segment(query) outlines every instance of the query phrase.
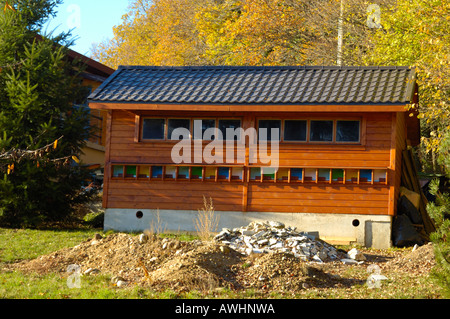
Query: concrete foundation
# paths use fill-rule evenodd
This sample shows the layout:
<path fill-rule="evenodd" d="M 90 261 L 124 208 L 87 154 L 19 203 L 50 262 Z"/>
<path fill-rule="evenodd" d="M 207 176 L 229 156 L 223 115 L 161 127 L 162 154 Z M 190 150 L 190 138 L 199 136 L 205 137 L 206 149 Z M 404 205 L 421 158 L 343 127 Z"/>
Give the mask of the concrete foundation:
<path fill-rule="evenodd" d="M 223 228 L 234 228 L 248 225 L 251 221 L 278 221 L 283 223 L 287 226 L 295 227 L 300 231 L 304 231 L 314 235 L 330 243 L 341 244 L 357 243 L 370 248 L 385 249 L 391 247 L 392 216 L 382 215 L 334 214 L 291 213 L 245 212 L 222 212 L 215 212 L 220 218 L 218 229 L 219 231 Z M 196 232 L 195 221 L 198 216 L 198 211 L 157 210 L 141 209 L 106 209 L 105 214 L 104 229 L 126 232 L 140 232 L 147 230 Z"/>

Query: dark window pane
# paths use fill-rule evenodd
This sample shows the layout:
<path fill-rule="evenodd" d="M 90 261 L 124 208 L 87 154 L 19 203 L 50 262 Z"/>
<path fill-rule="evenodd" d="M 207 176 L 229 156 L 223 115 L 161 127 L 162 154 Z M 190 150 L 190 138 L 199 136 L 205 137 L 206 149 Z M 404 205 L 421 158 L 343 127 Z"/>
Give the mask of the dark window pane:
<path fill-rule="evenodd" d="M 164 119 L 144 119 L 143 122 L 143 133 L 142 138 L 145 139 L 164 139 L 164 135 L 165 121 Z"/>
<path fill-rule="evenodd" d="M 218 179 L 221 180 L 228 179 L 229 177 L 229 168 L 227 167 L 219 167 L 218 170 Z"/>
<path fill-rule="evenodd" d="M 272 129 L 277 129 L 278 131 L 278 140 L 280 140 L 281 122 L 281 120 L 259 120 L 258 129 L 258 139 L 261 140 L 268 140 L 266 141 L 272 140 Z"/>
<path fill-rule="evenodd" d="M 123 177 L 123 168 L 125 167 L 121 166 L 114 165 L 113 168 L 113 177 Z"/>
<path fill-rule="evenodd" d="M 137 167 L 135 166 L 126 166 L 126 177 L 134 177 L 132 178 L 136 177 L 137 169 Z"/>
<path fill-rule="evenodd" d="M 227 129 L 234 129 L 233 133 L 235 133 L 234 138 L 234 140 L 240 140 L 240 133 L 238 129 L 237 133 L 235 130 L 241 127 L 241 121 L 239 120 L 235 120 L 229 119 L 231 120 L 219 120 L 219 124 L 218 127 L 220 132 L 221 132 L 224 140 L 228 139 L 232 140 L 232 138 L 228 137 L 227 136 Z M 220 138 L 220 133 L 219 136 Z"/>
<path fill-rule="evenodd" d="M 286 120 L 285 122 L 284 133 L 284 140 L 289 141 L 306 141 L 307 131 L 307 121 L 301 120 Z"/>
<path fill-rule="evenodd" d="M 163 171 L 163 167 L 161 166 L 153 166 L 152 169 L 152 178 L 162 178 Z"/>
<path fill-rule="evenodd" d="M 175 129 L 181 128 L 186 129 L 189 133 L 190 131 L 190 119 L 169 119 L 168 122 L 168 133 L 167 138 L 170 140 L 175 139 L 173 140 L 177 140 L 181 139 L 181 135 L 177 135 L 172 138 L 172 134 Z M 183 135 L 183 138 L 188 139 L 190 135 L 186 132 L 187 135 Z"/>
<path fill-rule="evenodd" d="M 310 130 L 310 141 L 317 142 L 332 142 L 333 140 L 333 121 L 311 121 Z"/>
<path fill-rule="evenodd" d="M 360 122 L 358 121 L 337 121 L 336 137 L 336 141 L 339 142 L 359 142 L 360 140 Z"/>
<path fill-rule="evenodd" d="M 207 119 L 197 120 L 198 119 L 194 120 L 194 128 L 193 133 L 194 139 L 203 139 L 205 136 L 205 132 L 206 130 L 211 128 L 215 128 L 216 122 L 214 119 Z M 200 120 L 201 122 L 201 135 L 199 135 L 200 132 L 199 129 L 195 126 L 200 124 Z M 208 136 L 206 136 L 206 139 L 210 139 L 208 134 Z M 211 139 L 215 139 L 213 135 Z"/>

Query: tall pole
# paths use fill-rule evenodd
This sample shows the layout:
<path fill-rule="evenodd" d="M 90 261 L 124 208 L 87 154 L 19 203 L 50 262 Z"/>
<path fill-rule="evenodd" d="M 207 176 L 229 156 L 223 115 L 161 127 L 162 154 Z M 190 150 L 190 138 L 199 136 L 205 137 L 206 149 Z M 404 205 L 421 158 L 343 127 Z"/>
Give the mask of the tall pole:
<path fill-rule="evenodd" d="M 343 36 L 343 20 L 344 4 L 344 0 L 341 0 L 340 3 L 340 14 L 338 22 L 338 40 L 337 59 L 337 64 L 338 66 L 342 66 L 342 56 Z"/>

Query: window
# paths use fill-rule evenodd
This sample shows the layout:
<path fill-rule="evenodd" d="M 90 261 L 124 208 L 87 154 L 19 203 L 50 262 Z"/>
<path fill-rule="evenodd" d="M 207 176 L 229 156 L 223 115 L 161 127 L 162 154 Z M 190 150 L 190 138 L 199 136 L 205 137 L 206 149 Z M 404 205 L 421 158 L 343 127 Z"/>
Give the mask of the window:
<path fill-rule="evenodd" d="M 228 167 L 219 167 L 218 170 L 218 180 L 225 180 L 229 179 L 230 168 Z"/>
<path fill-rule="evenodd" d="M 284 140 L 287 141 L 306 141 L 307 139 L 307 121 L 305 120 L 285 120 L 284 127 Z"/>
<path fill-rule="evenodd" d="M 114 165 L 112 169 L 113 173 L 113 177 L 123 177 L 124 166 L 118 165 Z"/>
<path fill-rule="evenodd" d="M 360 182 L 371 182 L 372 180 L 372 170 L 366 169 L 361 169 L 360 172 Z"/>
<path fill-rule="evenodd" d="M 289 168 L 280 168 L 277 173 L 277 179 L 278 181 L 282 181 L 287 182 L 289 179 Z"/>
<path fill-rule="evenodd" d="M 135 166 L 126 166 L 126 173 L 125 177 L 130 178 L 135 178 L 137 173 L 137 167 Z"/>
<path fill-rule="evenodd" d="M 291 176 L 291 181 L 302 181 L 303 177 L 303 169 L 301 168 L 291 168 L 290 172 Z"/>
<path fill-rule="evenodd" d="M 189 171 L 189 167 L 178 167 L 178 173 L 177 178 L 180 179 L 189 179 L 190 176 Z"/>
<path fill-rule="evenodd" d="M 252 167 L 251 169 L 250 167 L 250 181 L 260 181 L 261 179 L 261 168 Z"/>
<path fill-rule="evenodd" d="M 319 169 L 318 172 L 318 181 L 327 182 L 325 181 L 330 181 L 330 169 Z"/>
<path fill-rule="evenodd" d="M 242 181 L 243 179 L 243 168 L 241 167 L 233 167 L 231 170 L 231 180 L 236 181 Z"/>
<path fill-rule="evenodd" d="M 152 182 L 157 181 L 174 183 L 178 181 L 209 182 L 243 182 L 245 181 L 259 183 L 288 183 L 323 184 L 375 185 L 389 185 L 387 169 L 379 168 L 342 169 L 338 168 L 290 168 L 284 167 L 277 169 L 270 167 L 250 167 L 246 168 L 243 166 L 223 167 L 213 166 L 176 166 L 172 165 L 154 166 L 146 164 L 142 165 L 112 164 L 111 178 L 116 179 L 120 179 L 126 181 L 134 180 L 140 182 L 148 181 Z"/>
<path fill-rule="evenodd" d="M 148 118 L 143 120 L 143 124 L 142 137 L 144 139 L 163 140 L 164 138 L 165 126 L 165 119 L 150 119 Z"/>
<path fill-rule="evenodd" d="M 138 177 L 141 178 L 149 178 L 150 176 L 150 167 L 148 166 L 140 166 L 139 168 L 139 172 Z"/>
<path fill-rule="evenodd" d="M 268 141 L 272 140 L 272 130 L 276 131 L 277 129 L 278 133 L 278 140 L 280 140 L 281 136 L 280 137 L 281 125 L 281 120 L 259 120 L 258 127 L 258 138 L 259 140 Z M 273 138 L 275 139 L 276 137 L 274 134 Z"/>
<path fill-rule="evenodd" d="M 163 174 L 163 167 L 161 166 L 153 166 L 151 170 L 152 172 L 151 178 L 158 179 L 162 178 Z"/>
<path fill-rule="evenodd" d="M 333 121 L 313 120 L 310 123 L 310 141 L 315 142 L 333 142 Z"/>
<path fill-rule="evenodd" d="M 191 179 L 202 179 L 203 171 L 202 167 L 192 167 L 191 170 Z"/>
<path fill-rule="evenodd" d="M 339 142 L 359 142 L 360 140 L 360 122 L 358 121 L 337 121 L 336 124 L 336 141 Z"/>
<path fill-rule="evenodd" d="M 345 182 L 348 183 L 354 183 L 358 182 L 358 170 L 352 169 L 348 169 L 350 170 L 346 170 L 346 178 Z"/>
<path fill-rule="evenodd" d="M 342 182 L 344 177 L 344 170 L 342 169 L 333 169 L 332 172 L 332 181 L 338 182 Z"/>
<path fill-rule="evenodd" d="M 205 135 L 205 131 L 209 129 L 214 129 L 216 126 L 216 120 L 212 119 L 195 119 L 194 122 L 193 138 L 197 140 L 203 140 L 203 139 L 207 140 L 211 140 L 215 139 L 215 135 L 206 134 L 206 137 Z M 197 128 L 197 125 L 200 125 L 201 129 Z"/>
<path fill-rule="evenodd" d="M 172 140 L 189 139 L 190 137 L 190 119 L 169 119 L 168 122 L 168 127 L 167 138 L 168 140 Z M 177 129 L 183 129 L 178 131 L 174 131 Z"/>
<path fill-rule="evenodd" d="M 175 179 L 177 171 L 177 168 L 174 166 L 167 166 L 165 167 L 165 171 L 164 178 L 167 179 Z"/>
<path fill-rule="evenodd" d="M 225 119 L 223 120 L 219 120 L 219 123 L 218 128 L 221 133 L 218 137 L 220 138 L 221 134 L 224 140 L 232 140 L 231 136 L 227 136 L 230 134 L 227 134 L 227 129 L 233 129 L 234 137 L 235 142 L 236 141 L 241 139 L 239 130 L 237 131 L 235 130 L 241 127 L 241 122 L 240 120 L 230 119 Z"/>
<path fill-rule="evenodd" d="M 374 170 L 374 182 L 377 183 L 386 183 L 387 177 L 386 170 Z"/>
<path fill-rule="evenodd" d="M 214 181 L 215 180 L 216 172 L 216 168 L 214 167 L 206 167 L 205 172 L 205 179 L 212 180 Z"/>
<path fill-rule="evenodd" d="M 316 180 L 317 169 L 310 168 L 306 168 L 308 169 L 305 169 L 305 173 L 304 180 L 306 182 L 315 182 Z"/>
<path fill-rule="evenodd" d="M 275 174 L 276 170 L 274 168 L 268 167 L 264 167 L 260 169 L 263 177 L 263 180 L 266 181 L 274 180 L 275 178 Z"/>

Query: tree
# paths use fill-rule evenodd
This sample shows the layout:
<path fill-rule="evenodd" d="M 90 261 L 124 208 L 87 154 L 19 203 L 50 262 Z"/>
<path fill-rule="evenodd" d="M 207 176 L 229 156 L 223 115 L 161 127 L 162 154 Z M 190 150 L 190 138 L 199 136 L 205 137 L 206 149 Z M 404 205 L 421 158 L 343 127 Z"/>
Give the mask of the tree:
<path fill-rule="evenodd" d="M 450 2 L 446 0 L 399 0 L 396 4 L 390 7 L 382 8 L 382 28 L 376 30 L 369 38 L 370 42 L 361 60 L 361 64 L 382 65 L 392 65 L 415 66 L 417 70 L 417 82 L 419 86 L 419 104 L 414 106 L 419 108 L 422 127 L 422 161 L 425 165 L 430 161 L 433 165 L 428 168 L 436 172 L 438 168 L 436 161 L 440 143 L 445 134 L 450 128 L 450 35 L 448 31 L 450 27 Z"/>
<path fill-rule="evenodd" d="M 316 29 L 308 25 L 308 17 L 318 7 L 311 1 L 273 0 L 248 0 L 244 1 L 225 1 L 203 8 L 197 15 L 199 35 L 206 44 L 208 60 L 213 64 L 250 65 L 293 65 L 304 64 L 306 60 L 306 51 L 311 45 L 312 40 L 317 36 Z"/>
<path fill-rule="evenodd" d="M 130 11 L 123 18 L 123 23 L 114 28 L 114 38 L 99 44 L 93 48 L 93 56 L 101 62 L 114 67 L 122 64 L 165 65 L 290 65 L 323 63 L 325 58 L 316 54 L 325 51 L 328 59 L 330 51 L 334 53 L 332 60 L 336 61 L 336 45 L 338 10 L 331 10 L 340 4 L 335 0 L 178 0 L 135 0 L 130 7 Z"/>
<path fill-rule="evenodd" d="M 122 17 L 123 23 L 113 28 L 114 38 L 94 46 L 93 51 L 94 58 L 114 68 L 120 65 L 193 65 L 204 64 L 202 58 L 203 44 L 198 37 L 195 24 L 195 12 L 209 0 L 135 0 L 130 6 L 129 12 Z"/>
<path fill-rule="evenodd" d="M 61 220 L 71 212 L 71 205 L 83 199 L 79 194 L 82 181 L 86 178 L 87 172 L 73 162 L 72 157 L 77 159 L 85 140 L 89 135 L 87 111 L 82 108 L 75 108 L 74 102 L 81 101 L 86 95 L 86 89 L 81 86 L 76 70 L 80 69 L 80 65 L 71 65 L 66 58 L 67 47 L 70 43 L 70 34 L 39 36 L 40 29 L 48 18 L 54 15 L 55 7 L 62 1 L 38 0 L 12 0 L 8 2 L 0 1 L 0 126 L 2 133 L 0 139 L 0 173 L 3 177 L 0 181 L 0 222 L 4 225 L 35 225 L 43 221 Z"/>

